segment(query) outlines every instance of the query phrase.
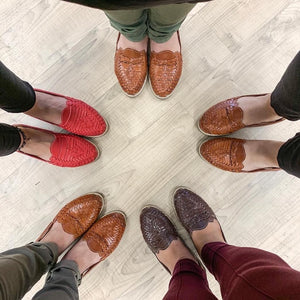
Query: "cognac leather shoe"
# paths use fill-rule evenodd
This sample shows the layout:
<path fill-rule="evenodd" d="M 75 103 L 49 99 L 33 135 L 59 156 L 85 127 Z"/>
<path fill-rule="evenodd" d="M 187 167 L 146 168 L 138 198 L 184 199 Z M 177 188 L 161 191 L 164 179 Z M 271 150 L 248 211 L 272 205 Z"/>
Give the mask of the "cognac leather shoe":
<path fill-rule="evenodd" d="M 108 124 L 104 118 L 93 108 L 84 102 L 80 100 L 73 98 L 50 92 L 39 89 L 35 89 L 35 91 L 67 99 L 66 106 L 62 112 L 60 124 L 56 124 L 46 121 L 47 122 L 58 126 L 72 133 L 83 136 L 100 136 L 105 134 L 108 129 Z"/>
<path fill-rule="evenodd" d="M 172 241 L 180 238 L 174 226 L 165 214 L 163 214 L 160 210 L 155 207 L 151 206 L 146 206 L 142 211 L 140 215 L 140 224 L 142 233 L 145 241 L 148 246 L 155 255 L 156 256 L 160 250 L 164 250 L 168 248 Z M 166 266 L 159 261 L 169 273 L 171 273 Z"/>
<path fill-rule="evenodd" d="M 161 99 L 165 99 L 169 97 L 173 92 L 178 83 L 181 76 L 182 70 L 182 56 L 181 52 L 174 52 L 169 50 L 165 50 L 157 53 L 151 50 L 150 60 L 149 75 L 151 88 L 155 96 Z M 181 47 L 180 41 L 179 32 L 177 32 L 180 46 Z"/>
<path fill-rule="evenodd" d="M 271 171 L 280 170 L 280 168 L 276 167 L 259 168 L 257 169 L 247 171 L 243 170 L 244 166 L 243 163 L 246 157 L 244 146 L 246 140 L 233 138 L 227 138 L 217 138 L 206 141 L 202 143 L 199 147 L 199 152 L 200 156 L 206 161 L 218 168 L 226 171 L 235 172 L 244 172 L 246 173 L 264 171 Z"/>
<path fill-rule="evenodd" d="M 246 95 L 229 99 L 218 103 L 207 110 L 198 121 L 198 127 L 201 132 L 206 135 L 215 136 L 225 135 L 229 134 L 246 127 L 255 127 L 259 126 L 270 125 L 284 120 L 284 118 L 279 118 L 278 120 L 267 122 L 263 122 L 256 124 L 246 125 L 242 122 L 243 118 L 243 110 L 239 107 L 238 103 L 238 99 L 243 97 L 263 96 L 267 94 L 259 94 L 257 95 Z"/>
<path fill-rule="evenodd" d="M 74 245 L 70 251 L 80 253 L 84 255 L 81 250 L 83 248 L 81 243 L 86 243 L 90 251 L 99 254 L 99 260 L 95 263 L 91 264 L 87 269 L 83 271 L 81 275 L 84 276 L 93 268 L 102 261 L 106 259 L 117 247 L 124 233 L 126 225 L 126 221 L 125 216 L 122 212 L 115 211 L 108 214 L 99 219 L 82 237 L 78 243 Z"/>
<path fill-rule="evenodd" d="M 39 242 L 52 230 L 54 224 L 59 223 L 61 224 L 63 231 L 73 236 L 73 240 L 71 242 L 75 240 L 79 237 L 90 228 L 90 227 L 96 220 L 98 216 L 101 212 L 103 208 L 104 204 L 104 200 L 102 195 L 97 193 L 91 193 L 81 196 L 70 202 L 62 208 L 50 224 L 46 228 L 36 241 Z"/>
<path fill-rule="evenodd" d="M 131 97 L 135 97 L 140 94 L 146 82 L 147 78 L 147 55 L 146 51 L 139 51 L 129 48 L 123 49 L 119 48 L 121 49 L 116 49 L 114 63 L 115 73 L 122 89 L 127 96 Z M 117 46 L 120 37 L 120 33 L 117 42 Z"/>
<path fill-rule="evenodd" d="M 213 211 L 205 201 L 199 196 L 186 188 L 181 187 L 175 190 L 174 197 L 174 204 L 176 212 L 180 221 L 185 228 L 191 236 L 193 231 L 205 229 L 208 225 L 209 222 L 213 222 L 214 220 L 218 221 Z M 225 241 L 226 241 L 223 233 L 221 228 L 222 235 Z"/>
<path fill-rule="evenodd" d="M 14 125 L 20 130 L 25 137 L 25 143 L 19 148 L 18 152 L 26 155 L 57 166 L 64 167 L 78 167 L 90 163 L 94 161 L 100 156 L 100 152 L 98 148 L 91 142 L 81 137 L 74 135 L 62 134 L 22 124 L 17 124 L 19 125 Z M 54 136 L 54 140 L 50 147 L 51 156 L 49 160 L 45 160 L 41 158 L 36 155 L 24 152 L 22 147 L 26 144 L 26 137 L 23 132 L 21 128 L 28 128 L 40 131 Z"/>

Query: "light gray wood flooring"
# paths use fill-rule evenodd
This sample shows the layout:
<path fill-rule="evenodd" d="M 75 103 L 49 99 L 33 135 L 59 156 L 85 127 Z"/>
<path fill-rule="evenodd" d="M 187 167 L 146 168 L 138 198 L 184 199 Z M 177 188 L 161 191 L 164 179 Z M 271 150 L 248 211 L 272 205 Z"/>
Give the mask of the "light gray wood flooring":
<path fill-rule="evenodd" d="M 106 212 L 117 209 L 123 210 L 128 218 L 128 225 L 122 242 L 114 253 L 84 278 L 79 290 L 81 299 L 146 300 L 161 299 L 167 290 L 170 277 L 157 261 L 142 239 L 139 227 L 139 213 L 144 204 L 154 204 L 162 208 L 175 222 L 179 231 L 191 247 L 188 235 L 179 223 L 173 211 L 171 193 L 176 186 L 183 185 L 189 187 L 202 196 L 216 212 L 229 242 L 235 245 L 257 247 L 276 253 L 296 269 L 300 270 L 300 183 L 298 179 L 282 171 L 247 174 L 232 174 L 217 169 L 203 162 L 197 154 L 197 144 L 205 138 L 196 128 L 196 120 L 207 108 L 221 100 L 238 95 L 269 92 L 273 90 L 289 63 L 298 51 L 300 44 L 300 0 L 236 0 L 232 1 L 218 0 L 197 5 L 187 18 L 181 29 L 184 64 L 182 79 L 174 95 L 166 101 L 159 101 L 151 93 L 149 86 L 135 99 L 129 98 L 122 93 L 113 71 L 113 60 L 117 32 L 111 28 L 107 19 L 102 11 L 55 0 L 5 0 L 0 2 L 0 57 L 5 64 L 23 79 L 29 81 L 33 86 L 83 99 L 104 115 L 110 124 L 110 131 L 103 137 L 94 139 L 103 151 L 101 158 L 95 163 L 75 169 L 63 169 L 40 162 L 17 153 L 1 159 L 0 186 L 1 227 L 0 232 L 0 251 L 19 246 L 35 239 L 63 205 L 78 196 L 91 191 L 98 191 L 104 194 L 107 202 Z M 285 141 L 299 131 L 299 122 L 285 121 L 276 125 L 242 130 L 233 136 L 253 139 L 271 139 Z M 59 128 L 20 114 L 10 114 L 0 111 L 1 122 L 29 124 L 55 130 Z M 212 291 L 220 298 L 219 287 L 213 276 L 208 275 Z M 43 286 L 44 278 L 23 298 L 29 299 Z"/>

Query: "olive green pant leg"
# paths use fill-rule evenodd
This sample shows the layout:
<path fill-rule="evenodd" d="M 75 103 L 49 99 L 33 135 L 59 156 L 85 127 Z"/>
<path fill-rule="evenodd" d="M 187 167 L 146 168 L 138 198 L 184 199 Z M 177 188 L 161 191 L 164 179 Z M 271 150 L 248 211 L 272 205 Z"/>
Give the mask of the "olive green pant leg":
<path fill-rule="evenodd" d="M 188 14 L 195 6 L 196 4 L 185 3 L 181 4 L 177 4 L 163 5 L 155 7 L 149 9 L 148 24 L 148 35 L 150 39 L 158 43 L 163 43 L 169 40 L 174 33 L 178 30 Z"/>
<path fill-rule="evenodd" d="M 44 273 L 56 263 L 58 254 L 57 246 L 53 243 L 32 243 L 25 246 L 6 251 L 0 254 L 0 300 L 12 300 L 21 299 L 41 277 Z"/>
<path fill-rule="evenodd" d="M 109 10 L 104 11 L 107 17 L 109 18 L 111 26 L 117 30 L 129 40 L 135 42 L 143 40 L 147 34 L 147 9 L 136 9 L 134 10 L 115 10 L 107 11 Z"/>

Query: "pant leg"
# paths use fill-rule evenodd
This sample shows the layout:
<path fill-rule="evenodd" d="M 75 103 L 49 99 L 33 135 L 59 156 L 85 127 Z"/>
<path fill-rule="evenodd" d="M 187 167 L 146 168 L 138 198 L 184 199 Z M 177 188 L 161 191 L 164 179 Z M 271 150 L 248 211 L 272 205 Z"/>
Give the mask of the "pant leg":
<path fill-rule="evenodd" d="M 79 300 L 78 287 L 81 281 L 81 275 L 78 269 L 78 267 L 75 261 L 68 260 L 64 260 L 54 266 L 49 272 L 47 276 L 45 284 L 42 290 L 39 291 L 33 298 L 33 300 L 58 300 L 62 299 L 67 300 Z"/>
<path fill-rule="evenodd" d="M 300 132 L 290 139 L 285 143 L 283 144 L 279 150 L 277 158 L 279 166 L 288 173 L 297 177 L 300 178 Z"/>
<path fill-rule="evenodd" d="M 108 18 L 109 18 L 111 26 L 117 30 L 129 40 L 135 42 L 143 40 L 147 34 L 147 10 L 141 9 L 136 9 L 134 10 L 110 10 L 112 11 L 106 10 L 105 13 Z"/>
<path fill-rule="evenodd" d="M 1 108 L 8 112 L 18 113 L 19 112 L 24 112 L 30 109 L 34 106 L 35 102 L 35 93 L 33 89 L 30 84 L 22 80 L 18 77 L 11 71 L 0 61 L 0 108 Z"/>
<path fill-rule="evenodd" d="M 300 51 L 296 56 L 290 64 L 287 69 L 280 81 L 271 95 L 271 106 L 273 107 L 277 114 L 291 121 L 295 121 L 300 119 Z"/>
<path fill-rule="evenodd" d="M 10 300 L 21 299 L 25 294 L 56 261 L 57 259 L 57 246 L 53 243 L 34 243 L 21 247 L 6 251 L 0 254 L 0 300 Z"/>
<path fill-rule="evenodd" d="M 184 299 L 193 300 L 217 300 L 210 290 L 208 284 L 205 271 L 199 265 L 193 261 L 189 259 L 181 259 L 175 266 L 174 271 L 169 286 L 169 290 L 162 300 L 180 300 Z"/>
<path fill-rule="evenodd" d="M 174 33 L 178 30 L 185 19 L 188 13 L 193 9 L 196 4 L 184 3 L 182 4 L 175 4 L 165 5 L 154 7 L 149 10 L 148 31 L 148 35 L 150 39 L 158 43 L 162 43 L 168 41 Z"/>
<path fill-rule="evenodd" d="M 19 148 L 21 141 L 21 139 L 19 129 L 15 128 L 17 127 L 12 126 L 2 123 L 0 123 L 0 156 L 5 156 L 10 154 L 14 152 Z"/>
<path fill-rule="evenodd" d="M 222 296 L 224 300 L 242 299 L 245 300 L 264 300 L 268 299 L 293 300 L 300 299 L 300 272 L 294 270 L 278 256 L 269 252 L 254 248 L 236 247 L 219 242 L 215 242 L 204 245 L 201 255 L 206 266 L 220 284 Z"/>

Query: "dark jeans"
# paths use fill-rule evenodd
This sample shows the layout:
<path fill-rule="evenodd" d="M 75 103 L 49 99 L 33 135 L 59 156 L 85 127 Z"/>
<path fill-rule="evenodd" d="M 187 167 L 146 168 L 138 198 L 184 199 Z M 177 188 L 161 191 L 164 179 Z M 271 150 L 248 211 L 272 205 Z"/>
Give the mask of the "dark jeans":
<path fill-rule="evenodd" d="M 288 300 L 300 300 L 300 273 L 292 268 L 278 256 L 269 252 L 254 248 L 237 247 L 218 242 L 213 242 L 205 245 L 202 250 L 201 257 L 207 268 L 214 276 L 219 283 L 221 288 L 221 292 L 223 300 L 265 300 L 269 299 Z M 209 288 L 205 271 L 198 264 L 188 259 L 184 259 L 177 262 L 169 285 L 169 289 L 163 300 L 178 300 L 182 299 L 197 300 L 217 300 Z"/>
<path fill-rule="evenodd" d="M 78 265 L 73 261 L 65 260 L 55 265 L 58 256 L 57 251 L 57 246 L 53 243 L 32 243 L 25 246 L 9 250 L 0 254 L 0 300 L 10 300 L 21 299 L 41 277 L 42 275 L 49 270 L 44 287 L 32 298 L 35 300 L 56 300 L 60 299 L 71 300 L 75 300 L 79 299 L 78 294 L 78 286 L 81 280 L 81 276 L 78 270 Z"/>

